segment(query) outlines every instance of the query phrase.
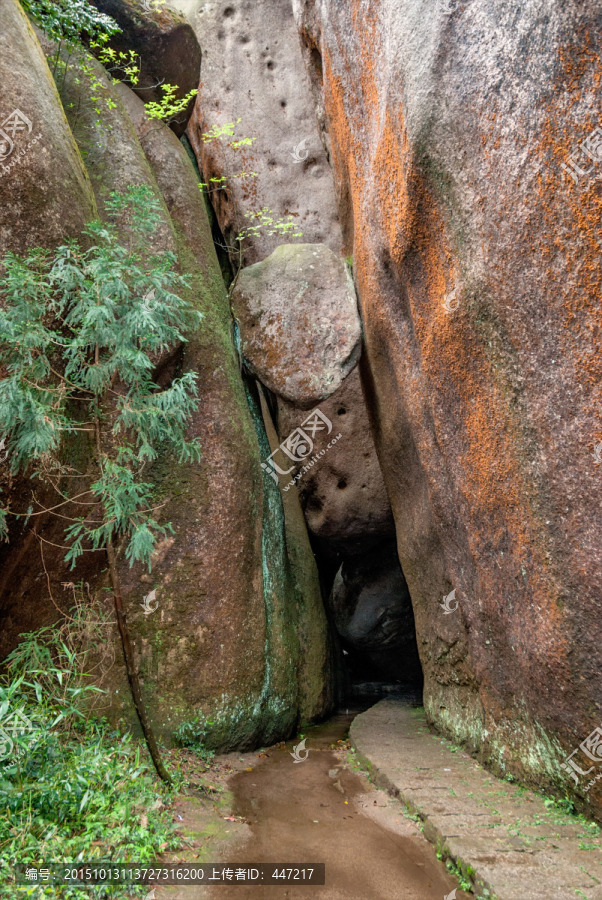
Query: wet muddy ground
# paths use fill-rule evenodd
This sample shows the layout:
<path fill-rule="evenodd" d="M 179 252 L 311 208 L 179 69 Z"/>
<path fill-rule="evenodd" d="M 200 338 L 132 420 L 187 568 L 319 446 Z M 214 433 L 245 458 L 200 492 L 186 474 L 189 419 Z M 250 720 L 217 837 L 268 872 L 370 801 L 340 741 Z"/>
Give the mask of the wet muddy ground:
<path fill-rule="evenodd" d="M 458 900 L 471 896 L 460 890 L 414 822 L 405 816 L 399 803 L 372 786 L 364 774 L 353 770 L 348 753 L 341 749 L 352 715 L 340 715 L 321 725 L 309 729 L 306 735 L 307 758 L 296 764 L 291 754 L 294 742 L 269 750 L 267 755 L 246 754 L 244 769 L 229 778 L 228 788 L 233 795 L 233 815 L 246 823 L 211 861 L 245 865 L 251 863 L 326 863 L 326 886 L 303 885 L 251 886 L 239 884 L 172 889 L 169 894 L 157 891 L 157 900 L 203 900 L 207 898 L 225 900 L 258 900 L 262 898 L 285 898 L 295 900 L 441 900 L 450 894 Z"/>

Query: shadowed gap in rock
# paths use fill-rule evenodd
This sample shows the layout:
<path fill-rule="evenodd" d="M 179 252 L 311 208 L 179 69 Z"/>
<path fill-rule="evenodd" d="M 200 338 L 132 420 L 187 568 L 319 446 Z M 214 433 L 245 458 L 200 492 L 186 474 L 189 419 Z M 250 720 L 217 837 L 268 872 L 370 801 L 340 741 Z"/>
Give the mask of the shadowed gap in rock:
<path fill-rule="evenodd" d="M 313 539 L 327 612 L 337 651 L 338 698 L 340 706 L 364 706 L 392 693 L 402 693 L 418 703 L 422 698 L 423 674 L 419 658 L 411 597 L 398 559 L 394 535 L 384 537 L 378 541 L 363 541 L 352 544 L 337 552 Z"/>

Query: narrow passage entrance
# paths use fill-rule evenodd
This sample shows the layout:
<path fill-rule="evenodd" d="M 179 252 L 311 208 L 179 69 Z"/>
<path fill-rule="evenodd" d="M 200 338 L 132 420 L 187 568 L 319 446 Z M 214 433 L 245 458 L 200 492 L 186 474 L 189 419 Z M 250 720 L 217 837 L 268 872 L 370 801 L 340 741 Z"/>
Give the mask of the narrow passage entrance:
<path fill-rule="evenodd" d="M 398 559 L 394 537 L 382 541 L 368 552 L 362 546 L 356 555 L 348 553 L 332 579 L 332 587 L 327 592 L 327 610 L 338 651 L 339 703 L 343 709 L 352 707 L 365 708 L 384 696 L 402 693 L 409 701 L 421 705 L 423 676 L 418 653 L 413 610 L 409 591 Z"/>

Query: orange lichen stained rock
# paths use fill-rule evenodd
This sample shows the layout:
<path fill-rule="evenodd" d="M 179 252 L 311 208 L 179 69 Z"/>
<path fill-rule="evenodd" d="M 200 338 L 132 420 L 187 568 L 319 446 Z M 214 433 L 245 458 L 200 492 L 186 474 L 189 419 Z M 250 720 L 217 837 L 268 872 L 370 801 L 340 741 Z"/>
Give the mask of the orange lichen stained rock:
<path fill-rule="evenodd" d="M 479 0 L 447 16 L 435 6 L 428 14 L 385 0 L 376 3 L 305 0 L 300 6 L 301 34 L 322 53 L 324 104 L 346 240 L 353 243 L 354 271 L 365 336 L 364 377 L 380 460 L 396 520 L 399 554 L 413 598 L 428 714 L 451 735 L 469 742 L 494 764 L 551 785 L 564 779 L 558 763 L 600 722 L 601 704 L 593 673 L 600 670 L 601 623 L 593 599 L 601 559 L 597 530 L 600 484 L 592 450 L 601 430 L 595 412 L 599 403 L 600 196 L 602 160 L 595 164 L 590 181 L 575 186 L 561 165 L 599 123 L 596 95 L 600 85 L 594 2 L 539 18 L 532 3 L 495 10 Z M 452 587 L 457 589 L 459 615 L 442 617 L 439 602 Z M 446 298 L 453 293 L 457 308 L 445 309 Z"/>

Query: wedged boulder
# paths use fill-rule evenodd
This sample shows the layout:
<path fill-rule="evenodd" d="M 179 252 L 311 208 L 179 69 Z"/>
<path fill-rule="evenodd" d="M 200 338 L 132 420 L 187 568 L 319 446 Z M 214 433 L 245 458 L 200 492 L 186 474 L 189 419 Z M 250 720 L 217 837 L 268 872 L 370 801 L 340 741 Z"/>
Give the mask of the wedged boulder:
<path fill-rule="evenodd" d="M 195 34 L 187 20 L 168 3 L 158 4 L 141 0 L 92 0 L 93 4 L 102 12 L 112 17 L 123 31 L 111 37 L 110 45 L 120 51 L 135 50 L 140 60 L 140 77 L 133 89 L 144 102 L 161 100 L 162 95 L 161 85 L 167 83 L 178 87 L 175 98 L 180 98 L 199 86 L 201 63 L 201 50 Z M 195 102 L 193 97 L 186 109 L 170 123 L 171 129 L 179 136 L 184 133 Z"/>
<path fill-rule="evenodd" d="M 0 78 L 2 85 L 2 99 L 0 103 L 0 246 L 2 254 L 7 251 L 23 252 L 27 247 L 56 245 L 65 237 L 78 232 L 95 214 L 94 196 L 81 157 L 69 129 L 55 85 L 39 43 L 19 3 L 14 0 L 4 0 L 0 6 Z"/>
<path fill-rule="evenodd" d="M 192 423 L 203 444 L 202 467 L 180 467 L 173 472 L 173 461 L 166 461 L 164 475 L 169 485 L 177 486 L 178 500 L 170 505 L 166 514 L 178 525 L 175 542 L 157 568 L 156 577 L 164 582 L 171 629 L 182 617 L 182 605 L 190 603 L 190 614 L 212 634 L 212 640 L 188 638 L 192 656 L 178 657 L 175 651 L 183 639 L 180 629 L 161 641 L 172 646 L 182 680 L 196 657 L 195 684 L 189 686 L 188 701 L 213 716 L 218 696 L 225 709 L 217 711 L 221 732 L 205 740 L 223 746 L 239 746 L 283 735 L 298 716 L 307 720 L 327 713 L 331 703 L 328 632 L 316 567 L 302 519 L 289 504 L 283 511 L 276 488 L 268 477 L 258 478 L 258 461 L 270 452 L 260 411 L 260 398 L 251 391 L 246 399 L 231 338 L 231 317 L 197 177 L 185 149 L 164 124 L 146 122 L 141 101 L 122 84 L 117 89 L 138 132 L 139 138 L 176 230 L 180 258 L 187 271 L 194 273 L 194 301 L 205 317 L 200 334 L 185 346 L 183 366 L 198 371 L 202 401 Z M 158 671 L 155 692 L 167 714 L 172 704 L 181 703 L 182 688 L 175 673 L 167 681 Z M 269 678 L 269 688 L 254 692 L 259 673 Z M 235 711 L 241 720 L 229 725 L 227 720 Z M 252 512 L 261 502 L 264 507 L 262 516 Z M 133 587 L 135 592 L 145 591 L 144 582 Z"/>
<path fill-rule="evenodd" d="M 342 643 L 350 655 L 352 667 L 361 669 L 369 661 L 373 673 L 379 675 L 381 679 L 413 683 L 420 677 L 420 664 L 416 642 L 413 610 L 408 588 L 399 563 L 394 538 L 369 554 L 345 559 L 335 578 L 328 604 L 331 616 Z"/>
<path fill-rule="evenodd" d="M 425 683 L 425 705 L 430 721 L 497 769 L 587 801 L 588 812 L 602 813 L 601 782 L 586 795 L 586 781 L 560 765 L 600 724 L 602 705 L 598 674 L 602 666 L 602 621 L 599 610 L 602 557 L 599 538 L 601 483 L 595 450 L 602 439 L 598 414 L 600 362 L 595 343 L 601 289 L 599 112 L 595 100 L 599 74 L 599 4 L 593 0 L 491 4 L 490 0 L 431 6 L 387 0 L 366 6 L 363 0 L 294 0 L 308 63 L 323 72 L 321 99 L 346 235 L 353 242 L 354 276 L 361 304 L 365 346 L 361 364 L 383 472 L 396 522 L 400 561 L 412 596 Z M 459 608 L 446 616 L 440 603 L 455 588 Z M 575 758 L 583 770 L 592 765 L 580 749 Z"/>
<path fill-rule="evenodd" d="M 285 467 L 286 455 L 282 452 L 273 458 L 283 470 L 293 466 L 291 473 L 281 478 L 284 491 L 293 490 L 296 485 L 309 528 L 323 549 L 346 556 L 361 548 L 363 553 L 380 542 L 383 536 L 394 536 L 394 521 L 375 448 L 361 385 L 359 370 L 357 365 L 333 395 L 320 403 L 319 409 L 333 428 L 324 428 L 309 437 L 306 456 L 299 461 L 291 460 Z M 299 428 L 308 417 L 308 413 L 285 401 L 278 400 L 278 427 L 280 440 L 284 441 Z"/>
<path fill-rule="evenodd" d="M 303 233 L 298 242 L 326 244 L 337 253 L 341 252 L 341 235 L 329 161 L 316 121 L 309 79 L 304 66 L 290 0 L 236 0 L 179 0 L 180 7 L 188 14 L 203 51 L 203 75 L 196 104 L 188 126 L 188 134 L 206 182 L 212 177 L 229 176 L 225 189 L 210 194 L 226 244 L 233 249 L 232 262 L 239 266 L 237 236 L 249 223 L 244 214 L 269 208 L 275 219 L 293 219 L 296 231 Z M 258 236 L 244 243 L 242 252 L 244 266 L 265 258 L 283 239 L 265 227 Z M 203 143 L 203 132 L 241 118 L 236 137 L 254 139 L 252 146 L 233 148 L 226 139 Z M 257 173 L 253 178 L 234 178 L 242 172 Z"/>
<path fill-rule="evenodd" d="M 239 325 L 242 354 L 248 367 L 264 385 L 276 395 L 307 409 L 333 394 L 358 361 L 361 350 L 361 327 L 353 283 L 346 262 L 322 244 L 282 244 L 267 259 L 241 270 L 231 297 L 232 309 Z"/>

